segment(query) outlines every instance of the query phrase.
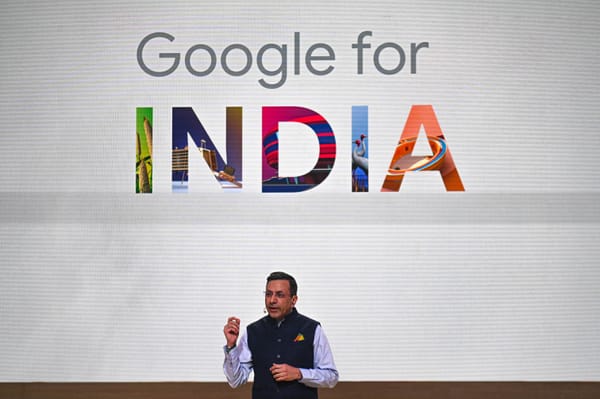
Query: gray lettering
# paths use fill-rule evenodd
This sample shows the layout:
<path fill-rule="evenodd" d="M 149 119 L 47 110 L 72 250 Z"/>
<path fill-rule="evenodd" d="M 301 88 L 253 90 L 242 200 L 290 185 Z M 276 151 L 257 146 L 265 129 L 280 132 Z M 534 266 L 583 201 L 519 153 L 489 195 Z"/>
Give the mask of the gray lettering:
<path fill-rule="evenodd" d="M 195 76 L 199 76 L 200 77 L 208 75 L 213 71 L 216 66 L 217 60 L 216 54 L 210 46 L 199 44 L 190 48 L 186 54 L 185 60 L 185 64 L 188 71 Z M 191 58 L 194 52 L 201 49 L 205 50 L 210 56 L 211 61 L 209 67 L 203 71 L 199 71 L 193 68 L 191 64 Z"/>
<path fill-rule="evenodd" d="M 281 87 L 285 83 L 287 76 L 287 46 L 283 45 L 279 46 L 275 44 L 268 44 L 259 49 L 257 56 L 257 65 L 260 71 L 264 74 L 268 76 L 275 76 L 280 74 L 281 76 L 278 82 L 273 83 L 269 83 L 264 79 L 260 79 L 259 82 L 262 86 L 269 89 L 273 89 Z M 281 57 L 281 62 L 278 68 L 274 70 L 270 70 L 265 67 L 263 61 L 263 57 L 265 52 L 270 49 L 278 51 Z"/>
<path fill-rule="evenodd" d="M 221 65 L 224 71 L 228 74 L 232 76 L 241 76 L 248 72 L 252 65 L 252 55 L 250 51 L 247 47 L 242 44 L 232 44 L 225 48 L 221 56 Z M 246 64 L 241 70 L 237 71 L 233 70 L 228 66 L 227 61 L 227 57 L 230 52 L 235 49 L 239 49 L 245 54 L 246 58 Z"/>
<path fill-rule="evenodd" d="M 374 63 L 376 68 L 379 72 L 383 74 L 390 75 L 398 73 L 404 66 L 406 57 L 404 51 L 401 46 L 395 43 L 391 42 L 387 42 L 377 47 L 377 48 L 374 54 Z M 380 55 L 382 51 L 387 48 L 391 48 L 395 49 L 398 53 L 400 58 L 398 64 L 395 68 L 391 69 L 386 69 L 381 65 L 380 60 Z"/>
<path fill-rule="evenodd" d="M 179 64 L 180 58 L 180 53 L 159 53 L 159 58 L 173 58 L 173 63 L 169 69 L 162 71 L 156 71 L 149 68 L 144 61 L 143 56 L 143 52 L 144 48 L 149 41 L 155 38 L 164 38 L 172 42 L 176 39 L 171 35 L 167 33 L 161 32 L 156 32 L 146 36 L 139 44 L 137 50 L 137 60 L 140 67 L 144 72 L 152 76 L 157 77 L 167 76 L 168 75 L 175 71 Z"/>
<path fill-rule="evenodd" d="M 330 64 L 327 68 L 323 70 L 319 70 L 315 68 L 312 64 L 313 61 L 335 61 L 335 55 L 334 51 L 332 47 L 324 43 L 316 43 L 309 48 L 306 53 L 305 60 L 307 68 L 310 72 L 316 75 L 326 75 L 330 73 L 334 70 L 334 66 Z M 327 53 L 327 55 L 318 56 L 312 54 L 318 49 L 324 49 Z"/>

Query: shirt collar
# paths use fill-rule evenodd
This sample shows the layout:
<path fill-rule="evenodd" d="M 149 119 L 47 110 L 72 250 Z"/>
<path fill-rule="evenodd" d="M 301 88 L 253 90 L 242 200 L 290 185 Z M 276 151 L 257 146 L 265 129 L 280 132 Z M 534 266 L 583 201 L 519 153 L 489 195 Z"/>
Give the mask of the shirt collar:
<path fill-rule="evenodd" d="M 297 315 L 298 313 L 295 307 L 293 307 L 291 312 L 289 314 L 279 321 L 270 317 L 271 316 L 267 316 L 270 320 L 277 328 L 281 327 L 281 326 L 286 320 L 291 319 Z"/>

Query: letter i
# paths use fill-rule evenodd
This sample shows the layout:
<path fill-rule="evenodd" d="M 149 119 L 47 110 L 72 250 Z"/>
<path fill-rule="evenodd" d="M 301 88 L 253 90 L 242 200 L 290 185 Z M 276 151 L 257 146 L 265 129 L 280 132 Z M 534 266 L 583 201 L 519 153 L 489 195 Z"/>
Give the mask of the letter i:
<path fill-rule="evenodd" d="M 136 193 L 152 193 L 152 134 L 153 112 L 153 108 L 142 108 L 138 107 L 136 110 Z"/>
<path fill-rule="evenodd" d="M 368 151 L 366 143 L 368 135 L 368 106 L 353 106 L 352 111 L 352 192 L 368 192 Z"/>

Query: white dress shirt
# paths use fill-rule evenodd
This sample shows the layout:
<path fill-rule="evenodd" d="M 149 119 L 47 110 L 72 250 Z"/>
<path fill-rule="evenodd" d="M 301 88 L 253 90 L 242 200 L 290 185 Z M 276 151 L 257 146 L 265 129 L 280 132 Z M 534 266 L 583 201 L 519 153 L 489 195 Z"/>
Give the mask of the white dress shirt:
<path fill-rule="evenodd" d="M 338 381 L 339 376 L 328 341 L 320 325 L 317 325 L 314 336 L 313 347 L 313 351 L 314 367 L 309 369 L 301 368 L 302 378 L 298 381 L 308 386 L 316 388 L 333 388 Z M 226 346 L 224 346 L 225 357 L 223 367 L 224 373 L 230 386 L 234 388 L 246 383 L 253 367 L 252 356 L 247 339 L 247 332 L 241 336 L 238 345 L 228 351 Z"/>

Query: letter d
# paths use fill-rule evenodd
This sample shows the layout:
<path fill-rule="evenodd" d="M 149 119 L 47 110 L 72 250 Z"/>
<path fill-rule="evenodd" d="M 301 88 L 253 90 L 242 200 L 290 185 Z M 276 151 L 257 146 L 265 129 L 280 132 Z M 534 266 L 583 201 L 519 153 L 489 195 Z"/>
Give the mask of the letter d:
<path fill-rule="evenodd" d="M 300 107 L 263 107 L 262 113 L 263 165 L 263 177 L 262 192 L 300 192 L 316 187 L 328 176 L 332 169 L 336 158 L 336 143 L 333 131 L 328 122 L 319 114 L 309 109 Z M 297 122 L 309 126 L 316 135 L 319 143 L 319 154 L 315 166 L 307 173 L 301 176 L 279 176 L 279 122 Z"/>

